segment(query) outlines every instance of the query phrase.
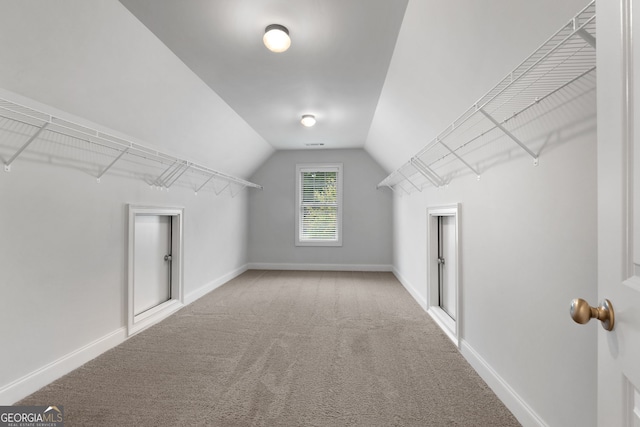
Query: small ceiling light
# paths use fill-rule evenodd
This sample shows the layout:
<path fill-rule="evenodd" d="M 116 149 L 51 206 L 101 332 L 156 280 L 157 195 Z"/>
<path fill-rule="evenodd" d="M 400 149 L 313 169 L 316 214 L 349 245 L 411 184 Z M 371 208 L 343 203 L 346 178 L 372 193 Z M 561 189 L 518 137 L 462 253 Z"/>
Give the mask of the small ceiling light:
<path fill-rule="evenodd" d="M 314 126 L 316 122 L 315 116 L 308 114 L 302 116 L 301 123 L 303 126 L 308 127 Z"/>
<path fill-rule="evenodd" d="M 281 25 L 277 24 L 271 24 L 266 27 L 264 36 L 263 37 L 263 41 L 265 45 L 270 51 L 278 53 L 286 51 L 291 45 L 291 40 L 289 36 L 289 32 L 287 28 Z"/>

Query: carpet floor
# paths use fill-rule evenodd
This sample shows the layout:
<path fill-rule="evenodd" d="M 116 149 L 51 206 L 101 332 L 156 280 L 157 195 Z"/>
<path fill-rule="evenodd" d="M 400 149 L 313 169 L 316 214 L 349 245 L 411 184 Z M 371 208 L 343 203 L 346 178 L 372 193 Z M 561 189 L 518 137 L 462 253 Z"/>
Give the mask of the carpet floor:
<path fill-rule="evenodd" d="M 463 358 L 452 343 L 390 273 L 273 271 L 249 270 L 158 324 L 144 331 L 21 401 L 17 405 L 64 405 L 65 426 L 447 426 L 520 426 L 517 421 Z"/>

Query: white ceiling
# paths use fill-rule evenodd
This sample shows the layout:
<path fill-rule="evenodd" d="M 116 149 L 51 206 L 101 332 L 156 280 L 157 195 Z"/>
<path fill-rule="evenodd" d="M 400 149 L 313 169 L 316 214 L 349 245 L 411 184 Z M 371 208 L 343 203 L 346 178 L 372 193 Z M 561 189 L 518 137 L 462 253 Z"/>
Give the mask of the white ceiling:
<path fill-rule="evenodd" d="M 172 0 L 119 0 L 124 5 L 257 132 L 276 149 L 305 149 L 310 144 L 324 144 L 323 148 L 348 148 L 364 146 L 393 52 L 408 0 L 190 0 L 185 2 Z M 288 51 L 278 54 L 268 51 L 261 42 L 264 28 L 273 22 L 289 28 L 292 44 Z M 314 114 L 319 122 L 312 129 L 300 125 L 301 114 Z"/>

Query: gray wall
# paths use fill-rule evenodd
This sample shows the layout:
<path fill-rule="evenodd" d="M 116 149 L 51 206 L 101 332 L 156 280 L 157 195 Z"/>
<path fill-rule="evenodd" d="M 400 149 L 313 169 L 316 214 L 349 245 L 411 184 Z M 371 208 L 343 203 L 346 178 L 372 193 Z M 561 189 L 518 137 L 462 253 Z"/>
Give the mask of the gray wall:
<path fill-rule="evenodd" d="M 292 268 L 389 270 L 392 259 L 392 198 L 388 190 L 376 190 L 376 185 L 386 174 L 382 169 L 364 150 L 358 149 L 343 150 L 297 150 L 276 152 L 256 171 L 251 180 L 264 186 L 263 192 L 252 192 L 249 197 L 249 266 L 256 268 Z M 323 162 L 343 162 L 344 209 L 343 214 L 343 247 L 296 247 L 294 243 L 295 229 L 295 168 L 297 163 L 318 163 Z"/>

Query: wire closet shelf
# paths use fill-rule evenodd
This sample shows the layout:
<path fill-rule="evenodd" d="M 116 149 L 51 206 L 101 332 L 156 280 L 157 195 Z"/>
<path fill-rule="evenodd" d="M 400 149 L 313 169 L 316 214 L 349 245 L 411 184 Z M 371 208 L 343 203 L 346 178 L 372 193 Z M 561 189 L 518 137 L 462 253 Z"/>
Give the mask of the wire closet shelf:
<path fill-rule="evenodd" d="M 98 184 L 106 173 L 142 179 L 153 188 L 168 190 L 173 187 L 183 187 L 192 189 L 197 194 L 201 191 L 213 191 L 217 196 L 225 191 L 233 197 L 246 188 L 262 189 L 262 186 L 185 159 L 70 121 L 14 102 L 0 97 L 0 159 L 4 164 L 4 171 L 9 173 L 16 158 L 23 157 L 35 162 L 41 162 L 80 169 L 96 179 Z"/>
<path fill-rule="evenodd" d="M 466 174 L 476 175 L 479 180 L 481 174 L 492 162 L 491 156 L 496 157 L 496 145 L 508 145 L 509 157 L 513 157 L 511 150 L 518 151 L 517 155 L 530 156 L 536 166 L 540 152 L 544 144 L 534 140 L 532 133 L 536 119 L 552 117 L 569 104 L 584 102 L 585 96 L 595 96 L 596 72 L 596 25 L 595 0 L 594 0 L 544 43 L 443 131 L 400 167 L 391 173 L 377 185 L 378 189 L 385 187 L 404 193 L 422 190 L 424 186 L 440 187 L 450 182 L 452 178 Z"/>

